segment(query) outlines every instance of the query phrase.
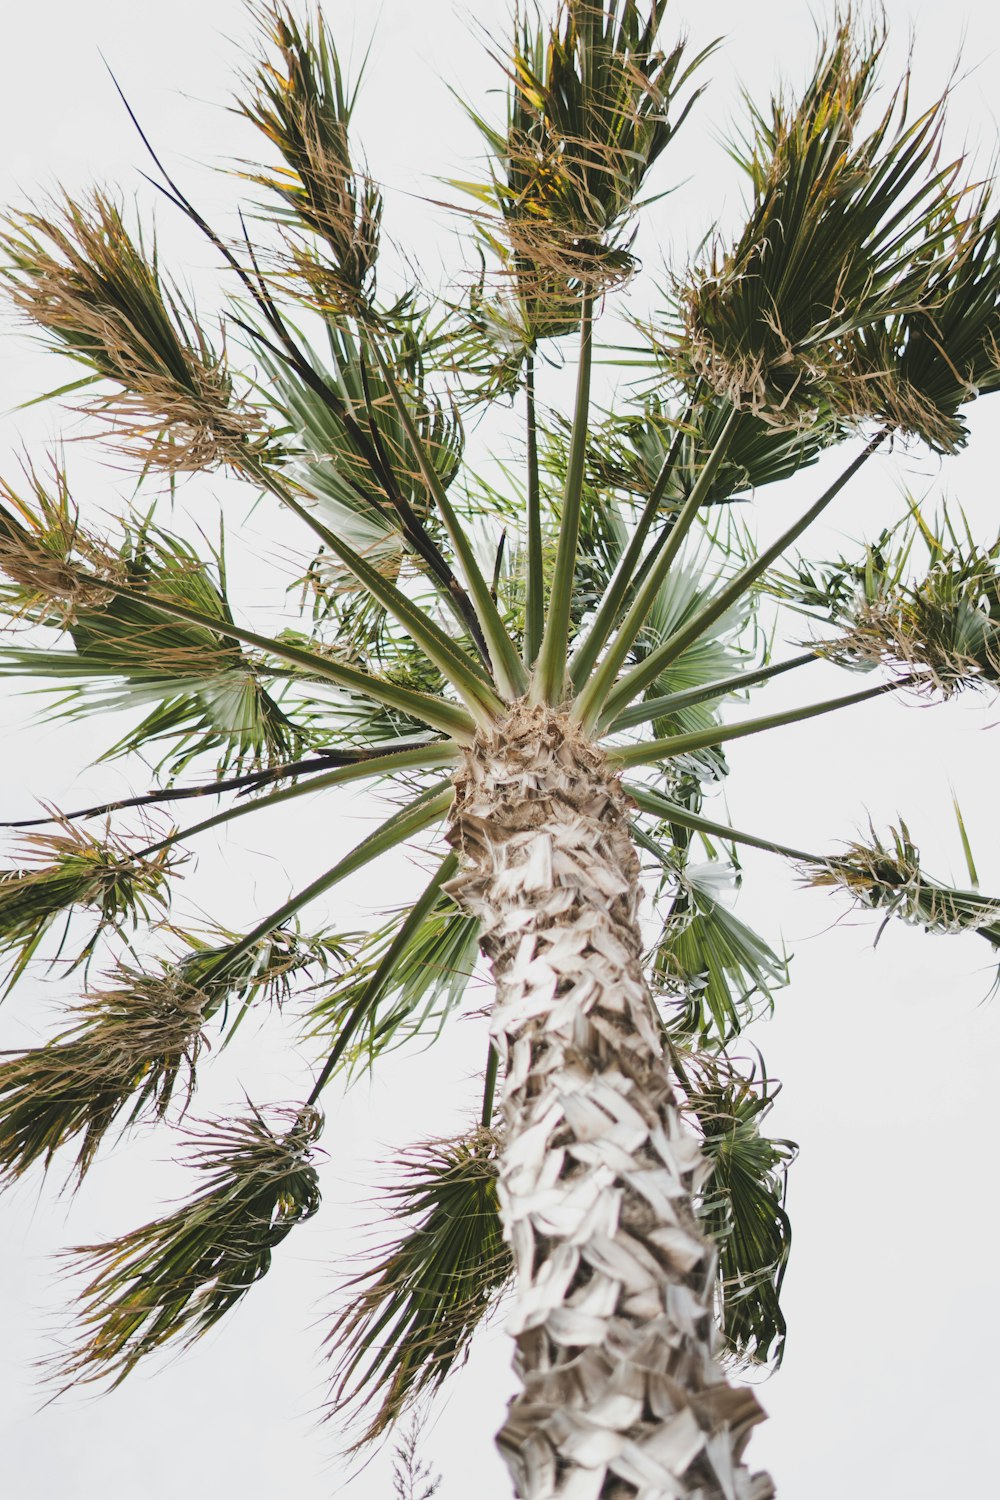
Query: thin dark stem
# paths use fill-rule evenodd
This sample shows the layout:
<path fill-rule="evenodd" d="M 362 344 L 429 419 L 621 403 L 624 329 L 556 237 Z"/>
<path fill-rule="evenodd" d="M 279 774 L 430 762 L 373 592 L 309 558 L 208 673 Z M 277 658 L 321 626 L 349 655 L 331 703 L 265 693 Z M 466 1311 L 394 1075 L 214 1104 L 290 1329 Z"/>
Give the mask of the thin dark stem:
<path fill-rule="evenodd" d="M 25 828 L 58 822 L 97 817 L 125 809 L 215 795 L 234 790 L 244 793 L 278 780 L 293 776 L 308 775 L 334 767 L 361 764 L 386 753 L 383 746 L 377 750 L 341 751 L 318 751 L 316 757 L 222 779 L 200 786 L 165 789 L 105 803 L 67 813 L 57 813 L 48 817 L 18 820 L 0 823 L 0 828 Z M 428 741 L 421 744 L 408 744 L 400 749 L 422 749 L 434 742 Z"/>
<path fill-rule="evenodd" d="M 437 579 L 455 610 L 460 622 L 468 631 L 484 663 L 492 677 L 492 664 L 482 629 L 471 600 L 444 557 L 422 525 L 412 507 L 400 490 L 384 447 L 384 443 L 375 418 L 375 407 L 371 395 L 367 363 L 361 350 L 360 371 L 372 444 L 379 464 L 387 477 L 382 482 L 400 518 L 404 534 Z"/>

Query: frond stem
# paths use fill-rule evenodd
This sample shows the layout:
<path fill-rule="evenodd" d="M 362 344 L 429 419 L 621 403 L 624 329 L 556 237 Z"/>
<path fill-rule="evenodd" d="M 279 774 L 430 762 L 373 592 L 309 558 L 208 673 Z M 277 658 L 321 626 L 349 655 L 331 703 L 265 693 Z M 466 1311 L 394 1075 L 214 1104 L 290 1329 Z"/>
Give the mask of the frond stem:
<path fill-rule="evenodd" d="M 531 690 L 532 701 L 557 706 L 564 698 L 573 590 L 577 559 L 589 421 L 593 331 L 593 297 L 583 299 L 579 359 L 568 463 L 560 519 L 559 539 L 546 620 Z"/>
<path fill-rule="evenodd" d="M 349 1015 L 308 1097 L 307 1105 L 314 1105 L 340 1062 L 353 1036 L 371 1009 L 381 998 L 385 984 L 391 975 L 397 959 L 405 949 L 411 937 L 434 905 L 443 884 L 458 871 L 458 857 L 450 853 L 442 863 L 428 885 L 414 904 L 366 985 L 362 994 Z"/>
<path fill-rule="evenodd" d="M 527 569 L 523 658 L 526 669 L 533 668 L 542 640 L 545 618 L 543 552 L 535 384 L 535 353 L 531 349 L 526 358 L 527 500 Z"/>
<path fill-rule="evenodd" d="M 451 781 L 427 789 L 410 803 L 390 816 L 333 867 L 294 895 L 226 950 L 224 954 L 200 976 L 200 985 L 205 986 L 221 976 L 232 963 L 305 906 L 382 853 L 416 834 L 447 812 L 453 796 Z"/>
<path fill-rule="evenodd" d="M 759 849 L 799 862 L 822 864 L 827 862 L 826 857 L 817 855 L 771 840 L 735 829 L 728 825 L 704 817 L 671 800 L 653 789 L 634 782 L 625 782 L 624 787 L 642 811 L 696 832 L 703 833 L 728 841 Z"/>
<path fill-rule="evenodd" d="M 742 413 L 733 409 L 689 496 L 673 524 L 657 544 L 657 556 L 624 619 L 611 641 L 606 654 L 574 705 L 572 716 L 589 732 L 601 718 L 603 707 L 629 651 L 640 633 L 686 537 L 709 493 L 717 472 L 728 450 L 742 418 Z"/>
<path fill-rule="evenodd" d="M 753 687 L 808 664 L 820 661 L 821 657 L 810 651 L 780 663 L 769 664 L 751 672 L 737 674 L 691 689 L 643 700 L 624 711 L 609 727 L 608 734 L 614 734 L 661 717 Z"/>
<path fill-rule="evenodd" d="M 649 741 L 632 746 L 611 748 L 608 752 L 609 762 L 621 768 L 644 764 L 656 764 L 670 758 L 776 728 L 801 722 L 863 702 L 896 690 L 901 684 L 891 681 L 852 694 L 725 726 L 711 726 L 705 730 Z"/>
<path fill-rule="evenodd" d="M 651 682 L 735 603 L 769 567 L 828 506 L 885 440 L 887 433 L 882 431 L 871 439 L 832 485 L 784 532 L 752 562 L 742 569 L 685 624 L 623 677 L 607 698 L 600 722 L 602 728 L 613 721 L 632 701 Z"/>
<path fill-rule="evenodd" d="M 614 627 L 621 606 L 634 580 L 647 535 L 659 511 L 662 498 L 677 462 L 686 428 L 694 413 L 695 405 L 693 400 L 678 427 L 668 452 L 658 473 L 628 545 L 609 583 L 590 628 L 574 652 L 569 668 L 572 683 L 577 692 L 586 681 Z M 664 537 L 673 529 L 667 526 Z"/>

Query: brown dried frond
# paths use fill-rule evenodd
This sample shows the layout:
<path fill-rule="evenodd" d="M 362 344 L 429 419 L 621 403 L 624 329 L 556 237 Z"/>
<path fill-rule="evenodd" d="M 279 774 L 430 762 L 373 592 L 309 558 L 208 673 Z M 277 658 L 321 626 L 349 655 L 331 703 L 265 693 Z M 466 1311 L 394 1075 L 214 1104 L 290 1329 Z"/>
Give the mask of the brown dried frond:
<path fill-rule="evenodd" d="M 6 480 L 0 478 L 0 570 L 15 586 L 6 602 L 11 613 L 42 621 L 54 615 L 64 626 L 74 624 L 80 610 L 101 609 L 113 596 L 105 584 L 123 582 L 125 570 L 118 555 L 101 540 L 81 527 L 77 510 L 70 497 L 66 474 L 53 459 L 51 467 L 54 485 L 51 489 L 28 460 L 22 466 L 34 501 L 23 500 Z"/>
<path fill-rule="evenodd" d="M 0 241 L 9 261 L 4 273 L 10 295 L 18 309 L 48 333 L 57 347 L 118 387 L 114 395 L 96 396 L 85 409 L 109 423 L 116 446 L 143 462 L 172 473 L 201 470 L 224 464 L 239 467 L 263 452 L 267 443 L 261 413 L 236 397 L 224 353 L 215 351 L 193 310 L 159 272 L 155 243 L 148 255 L 141 240 L 130 237 L 117 204 L 97 190 L 81 204 L 67 196 L 47 214 L 32 211 L 8 216 Z"/>
<path fill-rule="evenodd" d="M 284 199 L 286 217 L 299 223 L 326 243 L 324 255 L 288 240 L 284 269 L 302 282 L 310 296 L 334 312 L 364 315 L 371 301 L 380 242 L 382 199 L 379 187 L 353 164 L 348 131 L 356 95 L 347 90 L 331 35 L 322 17 L 301 24 L 283 0 L 253 0 L 250 8 L 269 46 L 277 51 L 280 61 L 272 61 L 265 49 L 244 81 L 248 98 L 237 100 L 237 111 L 252 122 L 279 151 L 285 165 L 269 169 L 255 168 L 244 175 Z"/>

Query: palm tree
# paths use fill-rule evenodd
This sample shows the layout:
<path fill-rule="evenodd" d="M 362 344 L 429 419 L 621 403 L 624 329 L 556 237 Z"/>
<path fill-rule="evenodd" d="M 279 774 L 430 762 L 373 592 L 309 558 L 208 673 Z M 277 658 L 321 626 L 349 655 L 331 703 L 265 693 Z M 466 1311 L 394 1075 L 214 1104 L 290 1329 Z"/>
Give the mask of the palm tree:
<path fill-rule="evenodd" d="M 0 941 L 10 987 L 38 962 L 59 960 L 79 974 L 80 998 L 57 1036 L 0 1061 L 0 1169 L 8 1180 L 67 1156 L 79 1184 L 112 1132 L 155 1119 L 182 1129 L 198 1188 L 190 1200 L 114 1241 L 84 1249 L 77 1341 L 55 1372 L 61 1382 L 119 1382 L 152 1350 L 205 1333 L 265 1274 L 277 1245 L 321 1203 L 316 1155 L 323 1091 L 458 1014 L 479 952 L 495 984 L 480 1112 L 461 1138 L 415 1144 L 385 1205 L 400 1227 L 375 1264 L 357 1277 L 330 1334 L 334 1404 L 374 1439 L 447 1374 L 505 1289 L 521 1387 L 498 1439 L 523 1500 L 667 1495 L 764 1499 L 774 1488 L 743 1459 L 760 1407 L 733 1367 L 779 1361 L 785 1331 L 779 1296 L 790 1242 L 783 1181 L 794 1148 L 765 1134 L 769 1084 L 733 1053 L 739 1034 L 785 980 L 786 963 L 721 898 L 743 844 L 792 862 L 805 879 L 934 932 L 971 930 L 1000 947 L 998 903 L 927 876 L 905 825 L 826 853 L 790 847 L 708 815 L 706 794 L 728 774 L 723 745 L 894 692 L 918 699 L 995 687 L 1000 675 L 1000 542 L 979 543 L 957 515 L 910 510 L 853 558 L 802 560 L 797 539 L 893 436 L 948 455 L 966 443 L 966 403 L 1000 388 L 1000 216 L 943 144 L 945 100 L 914 116 L 906 79 L 874 110 L 884 30 L 837 14 L 804 90 L 752 107 L 734 153 L 747 178 L 746 223 L 667 275 L 648 314 L 622 298 L 639 265 L 630 247 L 650 173 L 693 108 L 707 54 L 662 40 L 667 0 L 565 0 L 553 13 L 518 12 L 498 69 L 508 94 L 501 121 L 470 105 L 488 160 L 479 181 L 454 185 L 470 257 L 440 293 L 382 268 L 382 195 L 357 158 L 350 131 L 355 98 L 322 15 L 252 0 L 257 37 L 237 108 L 268 141 L 269 162 L 241 167 L 256 199 L 231 238 L 208 221 L 144 139 L 161 193 L 207 237 L 230 294 L 217 334 L 160 265 L 154 240 L 106 190 L 8 215 L 2 249 L 9 296 L 51 346 L 84 367 L 76 382 L 96 437 L 137 465 L 141 496 L 112 528 L 80 516 L 63 458 L 26 460 L 22 479 L 0 482 L 4 674 L 48 680 L 67 719 L 124 708 L 133 726 L 107 753 L 156 755 L 157 785 L 123 801 L 22 820 L 13 862 L 0 873 Z M 167 916 L 184 848 L 235 818 L 360 785 L 385 797 L 385 820 L 342 858 L 244 931 L 195 929 Z M 296 996 L 316 1076 L 307 1099 L 252 1102 L 234 1118 L 182 1125 L 206 1049 L 255 1007 Z M 280 523 L 273 567 L 302 603 L 275 616 L 230 590 L 225 547 L 160 518 L 183 479 L 224 470 Z M 311 902 L 414 840 L 427 869 L 417 898 L 362 935 L 301 927 Z M 766 547 L 756 546 L 730 505 L 806 468 L 841 442 L 852 452 L 841 473 Z M 824 658 L 866 681 L 830 699 L 724 721 L 723 705 Z M 129 814 L 211 795 L 222 806 L 182 828 L 130 831 Z M 632 377 L 602 411 L 591 385 L 600 354 L 626 359 Z M 518 462 L 496 462 L 481 435 L 513 415 Z M 560 409 L 560 360 L 573 365 L 572 400 Z M 639 920 L 649 894 L 657 930 Z"/>

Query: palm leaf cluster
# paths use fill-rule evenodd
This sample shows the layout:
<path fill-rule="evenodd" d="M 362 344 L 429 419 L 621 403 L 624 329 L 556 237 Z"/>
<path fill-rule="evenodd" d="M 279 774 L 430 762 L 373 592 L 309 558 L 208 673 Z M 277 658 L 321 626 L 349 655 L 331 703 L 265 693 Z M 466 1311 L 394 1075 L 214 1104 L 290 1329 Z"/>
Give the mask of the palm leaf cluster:
<path fill-rule="evenodd" d="M 3 574 L 2 591 L 8 613 L 44 622 L 52 615 L 65 627 L 74 624 L 81 606 L 100 610 L 111 600 L 102 580 L 123 582 L 123 571 L 116 551 L 82 528 L 64 470 L 53 464 L 51 487 L 29 463 L 24 474 L 32 497 L 26 504 L 6 481 L 0 481 L 0 562 Z"/>
<path fill-rule="evenodd" d="M 939 106 L 906 123 L 907 88 L 901 87 L 866 134 L 863 120 L 875 88 L 884 36 L 876 29 L 863 36 L 845 12 L 808 88 L 796 104 L 777 95 L 768 114 L 751 105 L 748 136 L 733 152 L 750 179 L 752 198 L 745 228 L 729 249 L 716 244 L 709 260 L 679 292 L 684 358 L 725 399 L 793 427 L 829 410 L 850 417 L 870 410 L 871 366 L 856 359 L 854 339 L 892 322 L 898 347 L 910 325 L 897 326 L 918 298 L 930 299 L 932 278 L 944 274 L 951 252 L 946 216 L 959 217 L 948 187 L 956 168 L 938 165 L 943 114 Z M 922 431 L 920 420 L 898 403 L 901 426 Z M 883 372 L 887 384 L 896 377 L 888 362 Z"/>
<path fill-rule="evenodd" d="M 759 1081 L 727 1065 L 695 1059 L 688 1082 L 690 1102 L 695 1112 L 713 1171 L 701 1206 L 702 1219 L 719 1246 L 720 1321 L 729 1354 L 741 1362 L 763 1364 L 781 1362 L 787 1327 L 779 1299 L 791 1246 L 791 1226 L 785 1207 L 788 1169 L 797 1152 L 792 1142 L 766 1136 L 760 1128 L 775 1100 L 766 1078 Z"/>
<path fill-rule="evenodd" d="M 859 905 L 884 912 L 937 934 L 977 932 L 995 947 L 1000 946 L 1000 902 L 977 891 L 954 888 L 925 874 L 921 868 L 919 850 L 912 840 L 905 822 L 890 830 L 888 843 L 872 832 L 867 842 L 851 842 L 844 853 L 810 869 L 808 880 L 813 886 L 831 886 L 848 892 Z"/>
<path fill-rule="evenodd" d="M 305 732 L 291 720 L 268 689 L 266 663 L 254 659 L 223 631 L 232 618 L 226 594 L 224 560 L 220 551 L 208 563 L 193 546 L 142 518 L 135 527 L 126 526 L 120 549 L 110 555 L 102 548 L 96 577 L 92 559 L 98 544 L 82 537 L 64 503 L 69 480 L 58 471 L 55 496 L 39 483 L 35 510 L 20 501 L 25 537 L 46 554 L 35 564 L 23 561 L 26 543 L 22 545 L 8 574 L 7 605 L 22 619 L 61 629 L 61 645 L 49 648 L 0 644 L 0 674 L 13 678 L 26 673 L 55 682 L 54 692 L 63 692 L 55 712 L 78 713 L 153 705 L 135 730 L 108 751 L 109 756 L 164 739 L 171 742 L 170 758 L 176 770 L 201 751 L 221 749 L 223 764 L 246 761 L 273 763 L 292 759 L 305 742 Z M 165 618 L 153 600 L 161 595 L 199 614 L 199 622 Z M 77 561 L 82 550 L 90 565 L 83 570 Z"/>
<path fill-rule="evenodd" d="M 572 330 L 579 321 L 579 291 L 598 292 L 628 276 L 634 268 L 627 232 L 645 176 L 672 139 L 701 90 L 694 90 L 680 106 L 676 99 L 711 48 L 689 59 L 682 43 L 664 53 L 658 43 L 667 0 L 654 0 L 645 8 L 635 0 L 616 0 L 606 7 L 591 0 L 562 0 L 555 25 L 549 25 L 530 5 L 516 22 L 513 48 L 502 64 L 510 79 L 506 128 L 498 128 L 476 110 L 469 109 L 490 152 L 492 171 L 487 184 L 463 184 L 484 207 L 479 230 L 506 273 L 517 308 L 516 324 L 527 352 L 538 340 Z"/>
<path fill-rule="evenodd" d="M 428 1143 L 414 1149 L 403 1159 L 399 1176 L 389 1190 L 389 1214 L 405 1226 L 398 1239 L 386 1246 L 375 1263 L 347 1282 L 345 1303 L 328 1336 L 336 1359 L 335 1398 L 337 1405 L 363 1405 L 374 1396 L 380 1402 L 360 1442 L 372 1440 L 394 1422 L 417 1393 L 437 1387 L 467 1352 L 470 1340 L 510 1279 L 514 1263 L 503 1237 L 496 1191 L 498 1137 L 483 1127 L 466 1138 Z"/>
<path fill-rule="evenodd" d="M 70 920 L 77 908 L 96 913 L 96 924 L 74 962 L 90 955 L 103 931 L 137 925 L 166 903 L 170 854 L 161 849 L 149 857 L 136 856 L 120 839 L 96 839 L 74 824 L 64 823 L 59 833 L 25 835 L 20 848 L 21 863 L 0 870 L 0 952 L 8 962 L 8 986 L 17 981 L 51 929 L 62 919 L 66 925 L 58 948 L 61 955 L 69 935 Z"/>
<path fill-rule="evenodd" d="M 270 44 L 245 82 L 246 92 L 237 99 L 236 107 L 278 149 L 283 165 L 275 169 L 253 171 L 251 179 L 281 199 L 291 234 L 304 227 L 324 243 L 325 253 L 319 257 L 306 243 L 292 243 L 290 261 L 320 306 L 333 311 L 372 294 L 380 240 L 382 197 L 376 184 L 358 174 L 352 161 L 348 132 L 356 93 L 347 91 L 337 55 L 322 24 L 301 23 L 288 5 L 258 6 L 256 14 L 265 42 Z M 280 65 L 270 59 L 274 50 L 280 58 Z"/>
<path fill-rule="evenodd" d="M 175 472 L 196 471 L 222 463 L 243 462 L 264 441 L 258 414 L 235 394 L 224 356 L 211 345 L 193 309 L 160 273 L 155 241 L 149 249 L 128 232 L 120 206 L 98 189 L 85 203 L 65 198 L 48 214 L 29 212 L 8 221 L 2 236 L 6 281 L 15 305 L 62 351 L 117 388 L 113 396 L 96 396 L 92 409 L 110 421 L 115 442 L 127 452 Z"/>
<path fill-rule="evenodd" d="M 133 231 L 105 192 L 8 215 L 0 253 L 13 303 L 53 348 L 82 363 L 94 436 L 138 459 L 141 491 L 110 536 L 90 530 L 65 467 L 27 464 L 26 484 L 0 483 L 0 674 L 56 689 L 55 713 L 82 718 L 103 707 L 131 715 L 111 753 L 152 755 L 156 784 L 144 795 L 67 814 L 0 873 L 0 950 L 19 979 L 57 923 L 90 913 L 98 929 L 56 951 L 89 958 L 103 936 L 132 944 L 48 1041 L 0 1061 L 0 1169 L 11 1178 L 68 1150 L 81 1177 L 109 1130 L 182 1115 L 211 1039 L 274 1000 L 316 1067 L 310 1097 L 275 1115 L 263 1107 L 194 1137 L 190 1162 L 204 1185 L 187 1204 L 87 1252 L 78 1345 L 61 1368 L 64 1380 L 121 1379 L 148 1353 L 210 1329 L 266 1271 L 279 1241 L 317 1208 L 318 1098 L 394 1046 L 435 1037 L 458 1015 L 478 1018 L 477 926 L 452 893 L 460 858 L 442 842 L 457 766 L 501 741 L 511 713 L 527 704 L 600 749 L 631 795 L 632 835 L 651 880 L 655 928 L 648 965 L 685 1110 L 714 1166 L 698 1207 L 719 1248 L 718 1317 L 735 1357 L 774 1364 L 786 1336 L 779 1292 L 790 1245 L 784 1179 L 794 1148 L 763 1131 L 775 1088 L 739 1067 L 732 1050 L 787 979 L 780 943 L 754 932 L 727 901 L 740 844 L 770 852 L 867 905 L 936 931 L 973 929 L 998 941 L 996 903 L 926 878 L 905 829 L 828 858 L 713 818 L 711 799 L 730 772 L 725 747 L 917 682 L 948 692 L 997 678 L 997 549 L 947 526 L 886 531 L 857 564 L 790 562 L 791 550 L 894 430 L 948 452 L 964 441 L 964 404 L 998 387 L 996 221 L 987 192 L 966 193 L 960 164 L 941 165 L 942 102 L 910 118 L 906 85 L 868 122 L 884 52 L 882 32 L 839 14 L 802 91 L 778 95 L 733 150 L 751 182 L 745 225 L 686 268 L 665 272 L 638 329 L 637 386 L 598 391 L 602 317 L 637 264 L 629 247 L 641 196 L 697 96 L 702 53 L 665 42 L 666 0 L 579 0 L 519 13 L 502 58 L 506 123 L 470 107 L 491 156 L 462 263 L 441 290 L 389 278 L 379 260 L 385 206 L 351 138 L 356 95 L 320 11 L 253 0 L 257 45 L 236 108 L 281 162 L 240 168 L 271 205 L 242 221 L 242 239 L 213 228 L 153 156 L 167 200 L 208 238 L 230 292 L 214 342 L 160 263 L 150 230 Z M 511 1269 L 496 1208 L 498 1055 L 484 1039 L 482 1108 L 470 1132 L 414 1149 L 386 1202 L 403 1229 L 352 1283 L 330 1339 L 339 1401 L 375 1436 L 459 1361 Z M 384 801 L 383 821 L 269 912 L 200 934 L 171 919 L 180 952 L 149 956 L 181 851 L 240 818 L 361 787 Z M 274 617 L 206 539 L 205 510 L 153 512 L 160 491 L 223 466 L 245 486 L 255 525 L 273 524 Z M 304 913 L 362 870 L 407 849 L 426 874 L 422 890 L 361 933 L 303 929 Z M 766 547 L 732 504 L 809 467 L 863 424 L 866 441 Z M 862 689 L 759 713 L 756 694 L 821 657 L 870 675 Z M 125 807 L 209 797 L 220 805 L 144 845 L 116 822 Z M 798 643 L 801 610 L 837 627 L 840 643 Z M 569 361 L 575 381 L 565 412 L 549 366 Z M 930 549 L 925 578 L 909 572 L 915 536 Z M 757 607 L 766 590 L 778 615 L 764 632 Z"/>
<path fill-rule="evenodd" d="M 190 1340 L 208 1331 L 268 1270 L 274 1249 L 297 1223 L 314 1215 L 320 1204 L 319 1186 L 311 1149 L 322 1123 L 315 1109 L 288 1109 L 267 1119 L 257 1111 L 242 1119 L 219 1123 L 192 1143 L 188 1164 L 207 1180 L 200 1193 L 172 1213 L 132 1231 L 108 1246 L 81 1247 L 73 1253 L 90 1278 L 80 1296 L 80 1342 L 59 1367 L 59 1378 L 76 1381 L 109 1378 L 117 1385 L 143 1355 L 174 1338 Z"/>
<path fill-rule="evenodd" d="M 794 572 L 773 578 L 774 592 L 808 612 L 839 627 L 838 637 L 815 644 L 818 652 L 851 668 L 865 670 L 882 664 L 911 690 L 946 699 L 966 689 L 995 692 L 1000 666 L 1000 540 L 983 546 L 972 533 L 964 515 L 953 516 L 945 507 L 936 521 L 929 520 L 913 503 L 907 521 L 868 545 L 860 561 L 839 560 L 819 566 L 800 561 Z M 918 573 L 913 566 L 917 548 L 927 553 L 927 562 Z"/>

